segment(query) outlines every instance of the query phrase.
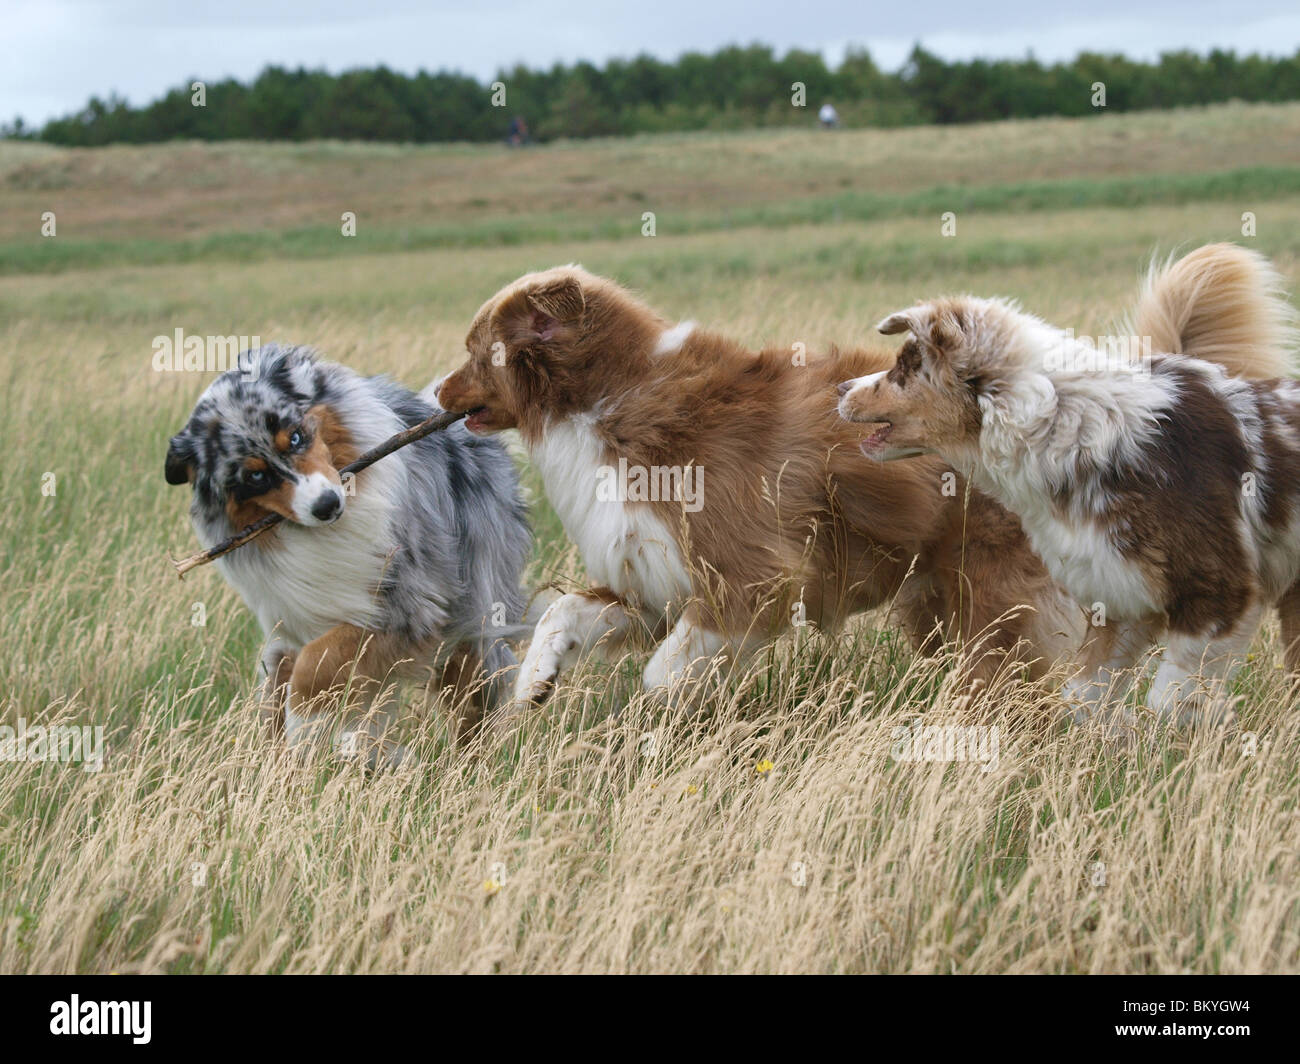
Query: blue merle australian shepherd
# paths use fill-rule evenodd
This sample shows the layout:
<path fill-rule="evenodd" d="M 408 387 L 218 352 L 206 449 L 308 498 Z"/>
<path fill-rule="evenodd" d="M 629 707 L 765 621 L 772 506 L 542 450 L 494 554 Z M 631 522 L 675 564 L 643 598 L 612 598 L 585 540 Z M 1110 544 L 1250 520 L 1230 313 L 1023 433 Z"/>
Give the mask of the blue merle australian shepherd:
<path fill-rule="evenodd" d="M 391 454 L 344 483 L 338 472 L 360 454 L 437 412 L 430 402 L 383 377 L 363 377 L 340 365 L 322 361 L 310 349 L 272 345 L 241 355 L 240 368 L 223 374 L 203 393 L 185 427 L 170 442 L 164 470 L 168 484 L 192 484 L 191 518 L 199 540 L 209 548 L 272 511 L 287 520 L 216 563 L 259 620 L 268 640 L 260 663 L 264 698 L 277 720 L 282 707 L 287 744 L 303 752 L 332 745 L 342 753 L 399 764 L 406 751 L 386 737 L 397 681 L 431 677 L 451 689 L 465 712 L 458 724 L 470 724 L 508 688 L 515 659 L 501 638 L 519 623 L 524 603 L 519 580 L 531 545 L 529 529 L 512 462 L 498 443 L 469 434 L 461 422 Z"/>

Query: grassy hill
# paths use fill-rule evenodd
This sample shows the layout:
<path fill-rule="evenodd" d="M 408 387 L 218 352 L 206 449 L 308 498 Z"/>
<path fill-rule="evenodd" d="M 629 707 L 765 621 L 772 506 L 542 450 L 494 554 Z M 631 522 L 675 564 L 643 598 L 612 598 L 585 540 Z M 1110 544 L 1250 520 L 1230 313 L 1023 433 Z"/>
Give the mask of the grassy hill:
<path fill-rule="evenodd" d="M 502 146 L 398 147 L 335 143 L 294 144 L 230 143 L 69 150 L 22 142 L 0 142 L 0 272 L 33 272 L 105 265 L 317 257 L 413 250 L 622 238 L 641 234 L 643 212 L 654 211 L 659 235 L 931 216 L 946 210 L 997 213 L 1093 206 L 1138 206 L 1290 196 L 1300 192 L 1300 103 L 888 131 L 768 131 L 627 138 L 566 143 L 513 151 Z M 42 239 L 38 220 L 46 210 L 58 216 L 58 239 Z M 345 210 L 357 216 L 357 236 L 344 239 L 339 218 Z"/>

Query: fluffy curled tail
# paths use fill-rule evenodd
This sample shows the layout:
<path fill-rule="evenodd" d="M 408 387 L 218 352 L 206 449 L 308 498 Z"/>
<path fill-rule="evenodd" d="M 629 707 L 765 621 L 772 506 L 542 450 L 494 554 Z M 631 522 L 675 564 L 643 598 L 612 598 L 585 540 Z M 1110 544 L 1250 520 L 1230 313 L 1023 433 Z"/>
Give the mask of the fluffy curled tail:
<path fill-rule="evenodd" d="M 1153 261 L 1142 286 L 1131 324 L 1131 335 L 1150 338 L 1153 353 L 1183 354 L 1218 364 L 1233 376 L 1258 379 L 1292 376 L 1297 373 L 1297 314 L 1287 297 L 1283 279 L 1265 256 L 1232 243 L 1205 245 L 1176 260 L 1172 256 L 1162 264 Z"/>

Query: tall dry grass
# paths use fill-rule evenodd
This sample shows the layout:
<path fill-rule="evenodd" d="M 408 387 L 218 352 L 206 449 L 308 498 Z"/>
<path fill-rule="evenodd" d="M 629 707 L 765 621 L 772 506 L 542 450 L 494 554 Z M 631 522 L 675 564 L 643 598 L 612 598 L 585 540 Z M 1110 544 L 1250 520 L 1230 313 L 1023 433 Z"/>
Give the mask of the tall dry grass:
<path fill-rule="evenodd" d="M 1126 742 L 1055 722 L 1054 700 L 1023 688 L 964 705 L 941 676 L 941 664 L 914 660 L 867 625 L 839 641 L 784 647 L 732 681 L 702 717 L 668 710 L 635 696 L 616 718 L 608 712 L 628 686 L 619 671 L 587 670 L 545 712 L 504 737 L 460 748 L 447 744 L 434 703 L 417 698 L 408 728 L 420 765 L 370 777 L 351 764 L 298 767 L 268 745 L 251 708 L 238 702 L 214 718 L 184 719 L 185 704 L 206 698 L 202 687 L 145 698 L 134 731 L 116 737 L 102 772 L 20 763 L 0 775 L 0 807 L 27 814 L 6 826 L 4 878 L 20 899 L 0 928 L 0 967 L 7 971 L 455 972 L 1274 972 L 1300 969 L 1295 749 L 1300 742 L 1293 690 L 1276 674 L 1256 690 L 1240 729 L 1185 736 L 1148 724 Z M 926 726 L 983 726 L 999 730 L 996 758 L 948 763 L 898 760 L 899 738 L 922 712 Z"/>

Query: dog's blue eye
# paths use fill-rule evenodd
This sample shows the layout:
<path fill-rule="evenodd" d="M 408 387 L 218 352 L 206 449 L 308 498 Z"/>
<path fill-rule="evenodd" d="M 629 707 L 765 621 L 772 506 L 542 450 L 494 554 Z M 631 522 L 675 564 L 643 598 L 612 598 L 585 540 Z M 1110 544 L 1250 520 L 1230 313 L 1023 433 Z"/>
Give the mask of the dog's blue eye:
<path fill-rule="evenodd" d="M 266 473 L 260 470 L 249 472 L 248 479 L 250 483 L 260 484 L 266 481 Z"/>
<path fill-rule="evenodd" d="M 302 442 L 302 436 L 300 432 L 296 431 L 291 435 L 289 442 L 291 447 L 296 448 L 300 446 Z"/>

